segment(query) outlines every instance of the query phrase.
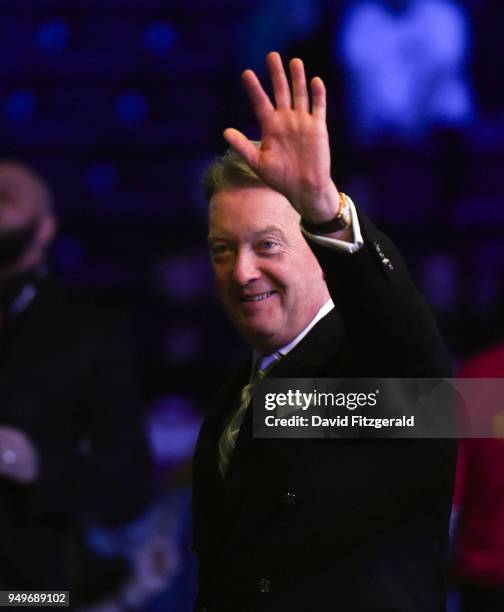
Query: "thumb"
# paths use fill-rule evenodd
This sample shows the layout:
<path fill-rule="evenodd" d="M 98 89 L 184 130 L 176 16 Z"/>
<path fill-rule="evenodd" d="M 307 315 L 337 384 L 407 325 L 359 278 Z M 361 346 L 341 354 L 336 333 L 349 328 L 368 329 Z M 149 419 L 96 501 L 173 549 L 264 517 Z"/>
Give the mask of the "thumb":
<path fill-rule="evenodd" d="M 233 128 L 224 129 L 223 135 L 228 144 L 239 154 L 250 167 L 254 170 L 258 167 L 259 157 L 259 150 L 243 133 Z"/>

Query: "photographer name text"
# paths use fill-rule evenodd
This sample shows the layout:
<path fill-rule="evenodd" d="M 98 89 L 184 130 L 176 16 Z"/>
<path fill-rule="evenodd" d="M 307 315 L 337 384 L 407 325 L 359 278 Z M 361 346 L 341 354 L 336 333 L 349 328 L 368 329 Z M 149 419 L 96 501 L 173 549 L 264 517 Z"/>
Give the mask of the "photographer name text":
<path fill-rule="evenodd" d="M 358 427 L 360 428 L 365 427 L 377 429 L 388 427 L 415 427 L 415 416 L 392 418 L 380 418 L 366 417 L 359 415 L 350 415 L 340 416 L 333 418 L 324 418 L 317 415 L 312 415 L 308 417 L 297 415 L 293 415 L 289 417 L 277 417 L 270 415 L 265 417 L 265 426 L 272 427 Z"/>

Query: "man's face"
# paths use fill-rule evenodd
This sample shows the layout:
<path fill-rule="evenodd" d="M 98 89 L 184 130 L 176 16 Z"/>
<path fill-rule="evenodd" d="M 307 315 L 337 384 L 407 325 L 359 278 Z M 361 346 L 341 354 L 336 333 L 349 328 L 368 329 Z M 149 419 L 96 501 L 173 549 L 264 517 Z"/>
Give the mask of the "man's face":
<path fill-rule="evenodd" d="M 38 186 L 25 170 L 14 164 L 7 163 L 0 165 L 0 236 L 32 226 L 36 223 L 40 215 L 40 197 Z"/>
<path fill-rule="evenodd" d="M 44 216 L 42 203 L 44 198 L 43 188 L 27 169 L 19 164 L 8 162 L 0 164 L 0 270 L 4 271 L 12 269 L 29 251 L 33 256 L 34 262 L 42 257 L 47 241 L 42 235 L 41 231 Z"/>
<path fill-rule="evenodd" d="M 209 216 L 209 240 L 211 257 L 220 297 L 234 325 L 250 344 L 262 353 L 267 354 L 288 344 L 306 327 L 329 297 L 321 268 L 300 231 L 298 215 L 283 195 L 264 186 L 225 189 L 215 193 L 211 198 Z"/>

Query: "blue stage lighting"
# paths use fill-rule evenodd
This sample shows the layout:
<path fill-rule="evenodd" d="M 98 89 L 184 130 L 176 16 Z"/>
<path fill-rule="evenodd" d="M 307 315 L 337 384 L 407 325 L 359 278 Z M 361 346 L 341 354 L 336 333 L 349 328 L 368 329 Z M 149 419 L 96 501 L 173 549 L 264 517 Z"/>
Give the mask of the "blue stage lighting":
<path fill-rule="evenodd" d="M 403 138 L 414 140 L 433 127 L 441 125 L 461 125 L 472 120 L 474 109 L 472 91 L 466 68 L 466 62 L 471 36 L 467 15 L 460 3 L 453 0 L 413 0 L 397 3 L 397 12 L 391 12 L 390 1 L 386 4 L 381 0 L 354 0 L 332 42 L 335 62 L 343 62 L 346 72 L 346 88 L 355 131 L 364 138 L 371 140 L 381 135 L 394 134 Z"/>
<path fill-rule="evenodd" d="M 118 97 L 116 104 L 116 112 L 119 119 L 125 123 L 132 124 L 140 123 L 148 115 L 149 106 L 146 97 L 142 92 L 130 91 L 129 92 L 125 92 Z"/>
<path fill-rule="evenodd" d="M 165 55 L 176 45 L 177 35 L 175 28 L 170 24 L 166 22 L 153 22 L 152 24 L 146 27 L 144 34 L 144 43 L 147 48 L 154 53 L 161 55 Z"/>
<path fill-rule="evenodd" d="M 36 110 L 37 102 L 35 94 L 29 90 L 19 90 L 17 91 L 13 91 L 7 98 L 4 109 L 6 117 L 12 121 L 19 122 L 27 122 L 31 120 Z"/>
<path fill-rule="evenodd" d="M 87 187 L 92 194 L 96 196 L 107 196 L 115 190 L 117 184 L 118 176 L 116 167 L 109 163 L 103 162 L 101 163 L 95 163 L 88 168 L 85 179 Z"/>
<path fill-rule="evenodd" d="M 37 34 L 37 42 L 39 46 L 46 51 L 57 53 L 63 51 L 67 45 L 70 37 L 70 32 L 66 23 L 62 20 L 50 20 L 41 25 Z"/>

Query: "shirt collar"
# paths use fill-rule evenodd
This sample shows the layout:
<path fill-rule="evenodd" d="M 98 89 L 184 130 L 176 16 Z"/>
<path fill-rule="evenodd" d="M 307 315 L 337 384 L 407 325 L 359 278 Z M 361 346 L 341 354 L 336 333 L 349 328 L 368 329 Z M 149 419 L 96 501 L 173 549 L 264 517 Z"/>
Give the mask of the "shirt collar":
<path fill-rule="evenodd" d="M 293 340 L 283 347 L 271 354 L 262 357 L 257 351 L 254 351 L 253 358 L 253 371 L 266 369 L 274 360 L 279 360 L 293 349 L 309 332 L 314 326 L 334 308 L 334 304 L 332 299 L 329 299 L 319 310 L 311 321 Z M 255 368 L 257 363 L 259 363 L 259 367 Z"/>

